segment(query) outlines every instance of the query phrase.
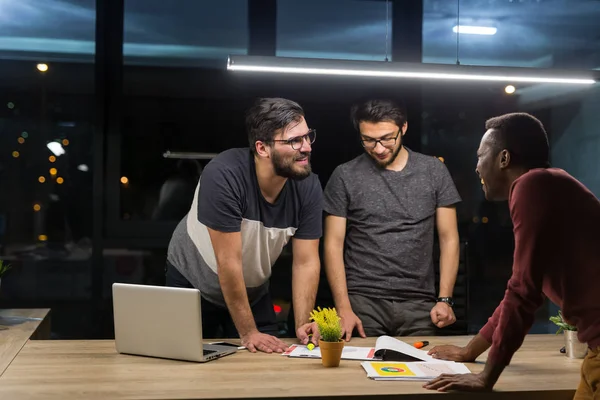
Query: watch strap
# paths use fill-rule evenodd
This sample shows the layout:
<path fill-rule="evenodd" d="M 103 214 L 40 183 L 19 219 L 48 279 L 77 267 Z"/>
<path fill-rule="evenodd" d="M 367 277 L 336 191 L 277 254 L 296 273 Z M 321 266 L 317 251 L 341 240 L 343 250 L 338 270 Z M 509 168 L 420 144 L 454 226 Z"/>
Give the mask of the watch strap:
<path fill-rule="evenodd" d="M 437 300 L 437 302 L 443 302 L 447 304 L 451 307 L 453 307 L 454 303 L 453 298 L 451 297 L 438 297 Z"/>

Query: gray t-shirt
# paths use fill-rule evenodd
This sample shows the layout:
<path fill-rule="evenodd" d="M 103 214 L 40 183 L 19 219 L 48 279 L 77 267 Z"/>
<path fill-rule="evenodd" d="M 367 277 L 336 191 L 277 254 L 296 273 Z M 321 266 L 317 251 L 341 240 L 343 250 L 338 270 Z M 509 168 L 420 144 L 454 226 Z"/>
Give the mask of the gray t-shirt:
<path fill-rule="evenodd" d="M 319 239 L 322 235 L 322 214 L 323 192 L 318 178 L 314 173 L 302 180 L 288 179 L 275 203 L 270 203 L 265 200 L 258 185 L 253 155 L 248 148 L 226 150 L 208 163 L 201 176 L 190 211 L 177 226 L 170 242 L 167 259 L 193 286 L 201 291 L 201 295 L 211 303 L 225 307 L 225 303 L 218 279 L 216 259 L 207 228 L 223 232 L 242 232 L 242 268 L 249 301 L 251 305 L 267 293 L 271 269 L 291 237 L 302 239 Z"/>
<path fill-rule="evenodd" d="M 326 186 L 324 194 L 324 209 L 326 213 L 348 219 L 344 247 L 344 259 L 348 293 L 400 301 L 418 299 L 436 299 L 432 253 L 433 249 L 435 212 L 437 208 L 454 204 L 462 200 L 445 165 L 438 158 L 417 153 L 407 148 L 409 158 L 403 171 L 393 171 L 377 167 L 371 157 L 366 153 L 336 168 Z"/>

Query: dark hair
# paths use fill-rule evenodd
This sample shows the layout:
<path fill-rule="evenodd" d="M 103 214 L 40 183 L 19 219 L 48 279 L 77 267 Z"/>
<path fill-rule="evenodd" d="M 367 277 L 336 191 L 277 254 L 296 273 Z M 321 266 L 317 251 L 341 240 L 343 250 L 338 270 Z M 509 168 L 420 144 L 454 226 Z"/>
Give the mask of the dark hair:
<path fill-rule="evenodd" d="M 351 116 L 353 124 L 356 130 L 359 130 L 359 123 L 364 122 L 378 123 L 381 122 L 394 122 L 398 127 L 402 128 L 407 121 L 407 116 L 406 109 L 403 104 L 395 102 L 391 100 L 370 100 L 353 106 L 351 112 Z"/>
<path fill-rule="evenodd" d="M 304 116 L 304 112 L 301 106 L 297 103 L 288 99 L 278 98 L 259 98 L 247 112 L 246 117 L 246 125 L 250 149 L 256 153 L 255 141 L 271 142 L 278 132 L 293 122 L 299 122 Z"/>
<path fill-rule="evenodd" d="M 542 123 L 538 119 L 531 115 L 526 113 L 509 113 L 486 120 L 485 130 L 494 129 L 493 138 L 494 148 L 496 154 L 504 149 L 508 150 L 514 163 L 529 169 L 538 168 L 545 168 L 549 167 L 549 144 L 547 134 Z"/>

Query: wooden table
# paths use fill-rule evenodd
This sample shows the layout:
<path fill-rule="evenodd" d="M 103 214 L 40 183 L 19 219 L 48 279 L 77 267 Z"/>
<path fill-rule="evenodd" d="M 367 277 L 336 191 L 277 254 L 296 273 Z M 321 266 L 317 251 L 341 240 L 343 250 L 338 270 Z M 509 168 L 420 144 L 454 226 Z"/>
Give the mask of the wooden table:
<path fill-rule="evenodd" d="M 39 339 L 49 339 L 50 334 L 49 309 L 2 309 L 0 312 L 0 377 L 6 369 L 30 338 Z"/>
<path fill-rule="evenodd" d="M 28 399 L 240 399 L 327 399 L 338 396 L 353 399 L 424 399 L 444 394 L 422 389 L 423 382 L 405 382 L 375 381 L 368 379 L 359 362 L 342 360 L 339 368 L 323 368 L 319 359 L 291 359 L 280 355 L 259 353 L 252 354 L 244 350 L 232 355 L 203 364 L 116 354 L 113 341 L 29 341 L 0 379 L 0 398 L 13 400 Z M 484 399 L 571 399 L 578 384 L 581 360 L 570 360 L 558 352 L 563 343 L 562 336 L 548 335 L 530 335 L 500 379 L 493 394 L 485 394 Z M 430 340 L 432 346 L 438 344 L 466 344 L 471 337 L 408 338 L 408 342 L 417 339 Z M 481 398 L 482 394 L 450 393 L 444 399 L 466 399 Z M 354 338 L 350 345 L 374 346 L 374 338 L 362 339 Z M 483 363 L 466 364 L 474 372 L 482 371 Z"/>

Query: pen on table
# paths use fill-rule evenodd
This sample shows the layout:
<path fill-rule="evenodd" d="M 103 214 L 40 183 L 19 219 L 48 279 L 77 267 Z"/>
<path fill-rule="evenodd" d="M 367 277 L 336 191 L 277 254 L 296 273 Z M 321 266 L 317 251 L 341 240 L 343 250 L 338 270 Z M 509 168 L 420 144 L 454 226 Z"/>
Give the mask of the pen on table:
<path fill-rule="evenodd" d="M 308 337 L 308 342 L 307 346 L 308 350 L 313 350 L 315 346 L 311 341 L 312 337 L 312 334 L 309 334 Z"/>
<path fill-rule="evenodd" d="M 430 344 L 429 343 L 428 341 L 419 341 L 421 342 L 416 342 L 412 345 L 418 349 L 422 348 Z"/>

